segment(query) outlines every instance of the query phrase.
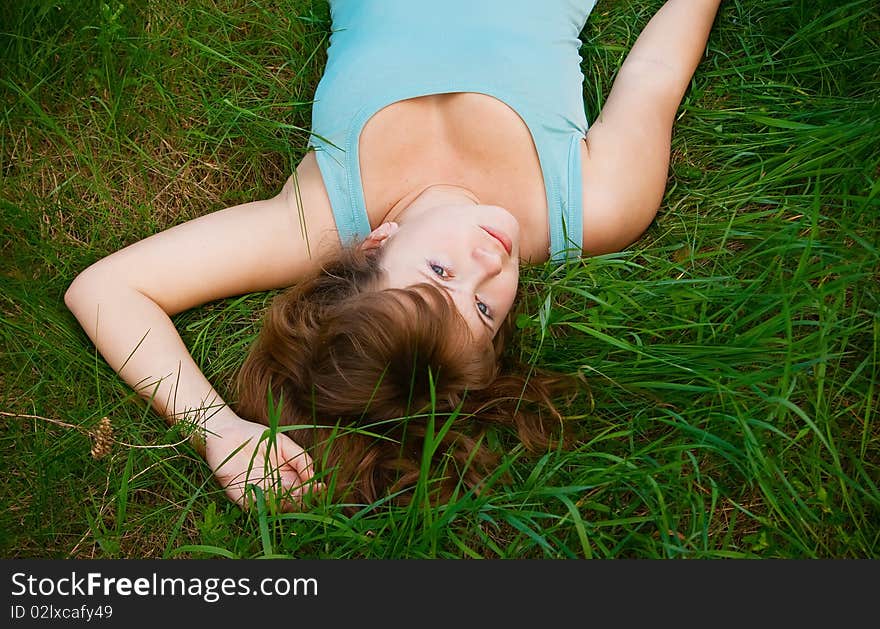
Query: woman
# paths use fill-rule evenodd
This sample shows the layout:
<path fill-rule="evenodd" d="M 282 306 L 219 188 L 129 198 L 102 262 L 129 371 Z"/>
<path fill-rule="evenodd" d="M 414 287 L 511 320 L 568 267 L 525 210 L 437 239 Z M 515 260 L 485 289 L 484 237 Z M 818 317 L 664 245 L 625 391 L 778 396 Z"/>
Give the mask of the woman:
<path fill-rule="evenodd" d="M 513 2 L 506 0 L 428 2 L 339 0 L 331 3 L 333 28 L 326 69 L 315 95 L 311 148 L 277 196 L 228 208 L 174 227 L 116 252 L 86 269 L 72 282 L 64 300 L 109 364 L 168 420 L 195 423 L 195 440 L 230 499 L 246 505 L 246 483 L 289 490 L 293 502 L 313 487 L 314 467 L 343 471 L 333 491 L 363 500 L 408 487 L 418 474 L 426 422 L 398 422 L 432 403 L 452 412 L 473 390 L 483 411 L 515 391 L 537 403 L 547 398 L 546 388 L 499 377 L 498 360 L 506 320 L 515 300 L 520 264 L 616 251 L 635 241 L 654 218 L 665 190 L 674 117 L 704 48 L 721 0 L 668 0 L 645 27 L 622 65 L 598 119 L 588 127 L 584 111 L 578 37 L 595 1 Z M 240 400 L 233 411 L 198 370 L 169 317 L 218 298 L 291 286 L 274 305 L 238 379 Z M 445 437 L 459 475 L 472 487 L 492 462 L 478 436 L 456 426 Z M 539 450 L 560 437 L 545 416 L 518 408 L 501 411 L 527 447 Z M 309 427 L 267 437 L 263 424 L 280 404 L 281 423 Z"/>

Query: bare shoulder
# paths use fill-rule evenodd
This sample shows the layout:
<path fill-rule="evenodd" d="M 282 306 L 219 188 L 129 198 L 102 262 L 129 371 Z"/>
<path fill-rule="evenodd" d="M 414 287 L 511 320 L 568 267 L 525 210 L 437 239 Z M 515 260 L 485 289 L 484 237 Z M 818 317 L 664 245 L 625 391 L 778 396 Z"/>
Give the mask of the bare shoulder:
<path fill-rule="evenodd" d="M 294 268 L 290 283 L 299 279 L 303 270 L 308 272 L 326 255 L 338 249 L 341 245 L 331 205 L 316 158 L 314 150 L 310 150 L 301 161 L 296 170 L 286 181 L 279 195 L 283 219 L 290 222 L 293 229 L 296 233 L 295 242 L 298 250 L 294 260 L 289 260 Z M 304 265 L 306 269 L 299 269 L 300 264 Z"/>
<path fill-rule="evenodd" d="M 132 288 L 148 296 L 168 313 L 174 314 L 216 299 L 289 286 L 314 270 L 323 256 L 340 246 L 330 205 L 314 155 L 311 151 L 301 162 L 276 196 L 221 209 L 170 228 L 126 247 L 96 262 L 76 277 L 65 298 L 81 289 L 91 293 L 103 286 Z"/>

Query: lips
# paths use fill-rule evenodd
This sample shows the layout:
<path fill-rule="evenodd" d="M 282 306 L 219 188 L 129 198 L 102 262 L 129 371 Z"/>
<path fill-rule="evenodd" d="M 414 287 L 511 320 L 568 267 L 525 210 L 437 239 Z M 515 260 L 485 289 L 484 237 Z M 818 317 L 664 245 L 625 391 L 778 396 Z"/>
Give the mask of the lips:
<path fill-rule="evenodd" d="M 509 256 L 512 252 L 512 241 L 505 233 L 487 226 L 479 226 L 488 234 L 500 242 Z"/>

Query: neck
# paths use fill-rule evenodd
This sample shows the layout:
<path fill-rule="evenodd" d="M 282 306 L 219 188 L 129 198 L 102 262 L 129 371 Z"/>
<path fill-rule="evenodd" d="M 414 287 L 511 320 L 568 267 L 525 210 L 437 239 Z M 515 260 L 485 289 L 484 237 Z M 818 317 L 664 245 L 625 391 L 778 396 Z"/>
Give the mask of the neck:
<path fill-rule="evenodd" d="M 445 183 L 437 183 L 414 189 L 405 195 L 393 205 L 386 215 L 384 222 L 405 220 L 402 215 L 413 209 L 425 209 L 443 204 L 470 204 L 479 205 L 480 201 L 476 194 L 462 186 Z"/>

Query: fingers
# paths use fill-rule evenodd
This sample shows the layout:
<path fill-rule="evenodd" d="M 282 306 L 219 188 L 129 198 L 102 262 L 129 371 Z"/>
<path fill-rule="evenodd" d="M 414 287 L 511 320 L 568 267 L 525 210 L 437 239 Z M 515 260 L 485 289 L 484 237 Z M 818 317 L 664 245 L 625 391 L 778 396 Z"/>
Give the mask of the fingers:
<path fill-rule="evenodd" d="M 262 494 L 263 500 L 271 512 L 279 511 L 286 512 L 292 512 L 300 509 L 305 490 L 297 475 L 291 473 L 286 475 L 280 474 L 276 471 L 271 476 L 256 478 L 252 474 L 249 478 L 231 482 L 224 487 L 227 497 L 245 511 L 254 507 L 258 499 L 258 494 Z"/>
<path fill-rule="evenodd" d="M 276 465 L 280 468 L 294 471 L 298 476 L 301 483 L 305 483 L 311 480 L 314 475 L 314 467 L 312 459 L 304 449 L 289 438 L 280 434 L 276 436 L 276 447 L 274 450 L 276 457 Z"/>
<path fill-rule="evenodd" d="M 324 485 L 314 480 L 314 466 L 311 457 L 296 443 L 284 435 L 278 434 L 275 438 L 275 443 L 271 445 L 264 442 L 249 455 L 242 453 L 248 460 L 248 464 L 238 468 L 242 471 L 236 475 L 229 470 L 221 477 L 217 476 L 231 500 L 243 508 L 248 508 L 253 505 L 254 497 L 253 485 L 259 487 L 270 503 L 285 512 L 298 510 L 306 493 L 318 493 L 324 489 Z"/>
<path fill-rule="evenodd" d="M 324 484 L 315 480 L 314 464 L 312 459 L 304 449 L 286 436 L 279 434 L 276 439 L 278 457 L 277 466 L 285 478 L 288 473 L 293 473 L 295 477 L 291 477 L 289 485 L 285 483 L 299 498 L 305 493 L 318 493 L 325 488 Z"/>
<path fill-rule="evenodd" d="M 310 457 L 304 452 L 286 461 L 279 469 L 282 488 L 291 499 L 296 501 L 298 507 L 306 494 L 318 494 L 325 490 L 325 485 L 315 479 L 313 465 Z"/>

